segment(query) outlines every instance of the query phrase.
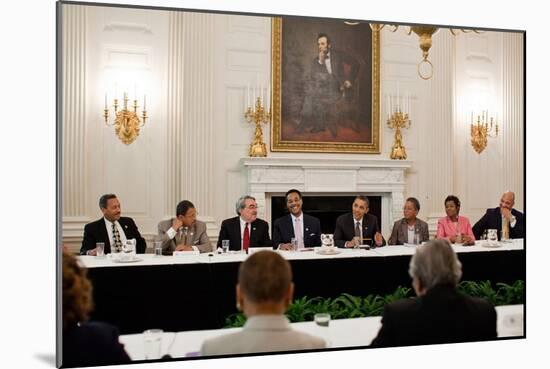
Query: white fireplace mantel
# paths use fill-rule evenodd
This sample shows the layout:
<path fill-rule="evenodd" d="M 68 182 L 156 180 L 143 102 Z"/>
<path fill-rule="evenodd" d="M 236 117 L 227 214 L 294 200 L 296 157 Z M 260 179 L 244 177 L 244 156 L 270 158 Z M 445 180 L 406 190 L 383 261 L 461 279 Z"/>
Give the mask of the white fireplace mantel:
<path fill-rule="evenodd" d="M 405 181 L 405 171 L 413 165 L 411 161 L 401 161 L 378 159 L 373 160 L 365 159 L 332 159 L 310 158 L 271 158 L 245 158 L 240 161 L 247 171 L 247 177 L 248 193 L 256 198 L 259 208 L 259 216 L 270 222 L 270 199 L 272 194 L 281 194 L 292 188 L 298 189 L 305 195 L 339 195 L 361 194 L 366 195 L 378 195 L 382 197 L 382 214 L 381 225 L 384 234 L 389 233 L 393 222 L 402 217 L 402 208 L 404 203 Z"/>

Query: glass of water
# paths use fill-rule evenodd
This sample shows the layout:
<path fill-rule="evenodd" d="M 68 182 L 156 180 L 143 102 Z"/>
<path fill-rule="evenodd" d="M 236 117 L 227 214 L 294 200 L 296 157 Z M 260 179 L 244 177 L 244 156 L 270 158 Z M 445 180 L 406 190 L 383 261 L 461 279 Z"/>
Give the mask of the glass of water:
<path fill-rule="evenodd" d="M 155 241 L 154 244 L 154 255 L 155 257 L 162 256 L 162 242 L 160 241 Z"/>
<path fill-rule="evenodd" d="M 326 347 L 330 347 L 331 343 L 329 339 L 329 328 L 331 317 L 332 316 L 328 313 L 318 313 L 314 315 L 314 320 L 316 324 L 317 330 L 320 337 L 324 339 L 326 343 Z"/>
<path fill-rule="evenodd" d="M 223 253 L 228 253 L 230 245 L 230 240 L 222 240 L 222 249 Z"/>
<path fill-rule="evenodd" d="M 298 241 L 295 237 L 291 238 L 291 242 L 292 248 L 293 251 L 297 251 L 298 249 Z"/>
<path fill-rule="evenodd" d="M 96 256 L 99 257 L 103 257 L 105 256 L 104 251 L 105 243 L 103 242 L 97 242 L 96 245 Z"/>

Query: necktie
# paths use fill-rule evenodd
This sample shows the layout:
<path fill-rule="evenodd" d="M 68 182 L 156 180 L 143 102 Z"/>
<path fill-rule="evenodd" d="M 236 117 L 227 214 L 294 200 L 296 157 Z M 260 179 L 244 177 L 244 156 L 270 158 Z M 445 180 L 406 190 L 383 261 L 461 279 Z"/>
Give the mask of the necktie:
<path fill-rule="evenodd" d="M 355 225 L 355 230 L 354 232 L 356 237 L 361 237 L 361 235 L 360 222 L 357 221 Z"/>
<path fill-rule="evenodd" d="M 502 221 L 502 234 L 501 238 L 506 240 L 509 239 L 509 222 L 507 218 L 503 216 Z"/>
<path fill-rule="evenodd" d="M 120 252 L 122 247 L 122 243 L 121 243 L 119 231 L 114 222 L 113 221 L 112 226 L 113 238 L 115 251 L 118 252 Z"/>
<path fill-rule="evenodd" d="M 243 250 L 248 251 L 249 246 L 250 242 L 250 236 L 248 224 L 246 222 L 243 237 Z"/>
<path fill-rule="evenodd" d="M 295 220 L 295 224 L 294 231 L 295 237 L 298 243 L 298 248 L 303 248 L 304 246 L 302 231 L 302 227 L 301 225 L 300 218 L 296 218 Z"/>

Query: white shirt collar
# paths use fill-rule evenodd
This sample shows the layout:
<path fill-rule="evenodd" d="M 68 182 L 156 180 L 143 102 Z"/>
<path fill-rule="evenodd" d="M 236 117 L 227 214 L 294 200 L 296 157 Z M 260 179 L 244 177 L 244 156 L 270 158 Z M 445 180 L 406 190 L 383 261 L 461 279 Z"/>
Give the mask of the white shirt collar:
<path fill-rule="evenodd" d="M 303 212 L 297 217 L 293 214 L 292 213 L 290 214 L 293 222 L 297 221 L 296 220 L 296 219 L 300 219 L 300 221 L 303 221 Z"/>

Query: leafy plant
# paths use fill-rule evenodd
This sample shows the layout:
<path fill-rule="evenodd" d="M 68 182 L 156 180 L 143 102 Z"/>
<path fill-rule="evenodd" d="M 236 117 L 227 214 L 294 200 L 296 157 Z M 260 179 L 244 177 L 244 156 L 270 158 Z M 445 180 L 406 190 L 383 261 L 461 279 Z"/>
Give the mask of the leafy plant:
<path fill-rule="evenodd" d="M 393 293 L 382 296 L 373 294 L 363 297 L 344 293 L 334 299 L 319 297 L 309 298 L 305 296 L 294 300 L 287 310 L 286 315 L 291 322 L 311 321 L 316 313 L 329 313 L 333 319 L 340 319 L 373 316 L 378 316 L 382 314 L 385 305 L 401 299 L 413 297 L 412 289 L 399 286 Z M 525 299 L 525 284 L 523 280 L 516 281 L 511 285 L 504 283 L 496 283 L 495 288 L 489 280 L 480 282 L 464 281 L 458 285 L 458 290 L 465 294 L 475 297 L 485 298 L 495 306 L 502 305 L 523 304 Z M 227 316 L 225 323 L 227 327 L 242 327 L 247 320 L 241 312 Z"/>

